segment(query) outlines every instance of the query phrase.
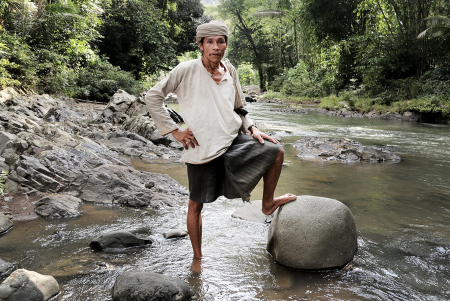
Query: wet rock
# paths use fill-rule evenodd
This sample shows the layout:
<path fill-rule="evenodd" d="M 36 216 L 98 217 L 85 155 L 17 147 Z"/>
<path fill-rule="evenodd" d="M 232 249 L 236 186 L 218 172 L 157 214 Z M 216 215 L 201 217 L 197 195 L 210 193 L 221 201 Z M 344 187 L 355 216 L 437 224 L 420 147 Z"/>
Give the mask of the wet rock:
<path fill-rule="evenodd" d="M 258 101 L 254 98 L 250 96 L 245 96 L 245 101 L 248 102 L 255 102 Z"/>
<path fill-rule="evenodd" d="M 168 239 L 175 238 L 184 237 L 188 235 L 188 232 L 185 230 L 175 229 L 177 230 L 171 230 L 163 234 L 164 238 Z"/>
<path fill-rule="evenodd" d="M 90 243 L 90 247 L 96 250 L 119 249 L 138 247 L 146 246 L 152 244 L 152 240 L 142 239 L 137 237 L 129 231 L 121 230 L 118 231 L 114 231 L 107 233 L 103 234 L 100 236 L 93 239 Z"/>
<path fill-rule="evenodd" d="M 0 212 L 0 235 L 4 234 L 5 233 L 10 230 L 13 226 L 13 224 L 9 217 Z"/>
<path fill-rule="evenodd" d="M 327 198 L 311 196 L 298 196 L 297 200 L 286 204 L 279 208 L 272 221 L 269 230 L 267 249 L 274 259 L 281 264 L 292 268 L 310 270 L 338 268 L 343 266 L 352 260 L 357 248 L 357 237 L 355 224 L 351 213 L 347 206 L 336 200 Z"/>
<path fill-rule="evenodd" d="M 191 300 L 195 300 L 195 293 L 193 288 L 188 284 L 176 278 L 170 277 L 152 272 L 142 271 L 129 271 L 120 275 L 115 282 L 112 295 L 113 301 L 146 301 L 169 300 L 178 301 Z"/>
<path fill-rule="evenodd" d="M 9 301 L 45 301 L 59 293 L 59 285 L 53 276 L 42 275 L 33 271 L 29 271 L 24 269 L 18 269 L 11 274 L 4 282 L 0 284 L 0 300 Z"/>
<path fill-rule="evenodd" d="M 183 196 L 188 192 L 174 180 L 166 175 L 154 173 L 138 171 L 132 168 L 113 165 L 103 165 L 91 171 L 87 180 L 81 187 L 81 197 L 84 201 L 96 203 L 109 204 L 119 204 L 132 207 L 145 207 L 150 206 L 155 208 L 164 205 L 173 205 L 175 200 Z M 154 183 L 154 186 L 149 189 L 144 186 L 150 182 Z"/>
<path fill-rule="evenodd" d="M 4 276 L 9 274 L 10 272 L 14 267 L 15 266 L 11 263 L 7 261 L 0 259 L 0 277 L 4 277 Z"/>
<path fill-rule="evenodd" d="M 324 161 L 355 162 L 363 161 L 376 162 L 386 162 L 384 161 L 400 162 L 401 158 L 385 148 L 365 146 L 356 141 L 348 139 L 329 139 L 314 137 L 308 137 L 295 141 L 293 145 L 299 152 L 297 156 L 301 158 Z"/>
<path fill-rule="evenodd" d="M 36 204 L 35 212 L 39 215 L 43 217 L 50 218 L 75 217 L 80 215 L 78 208 L 82 205 L 82 201 L 78 198 L 69 195 L 59 194 L 45 197 L 39 200 Z"/>

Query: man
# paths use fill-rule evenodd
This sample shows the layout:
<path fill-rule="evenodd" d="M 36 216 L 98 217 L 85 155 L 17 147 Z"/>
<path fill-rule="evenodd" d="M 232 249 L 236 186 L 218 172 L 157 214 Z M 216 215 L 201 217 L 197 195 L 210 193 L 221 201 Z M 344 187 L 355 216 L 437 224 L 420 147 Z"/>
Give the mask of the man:
<path fill-rule="evenodd" d="M 162 135 L 170 133 L 185 147 L 181 160 L 187 164 L 190 196 L 187 219 L 187 226 L 194 254 L 194 260 L 199 260 L 202 256 L 201 247 L 202 225 L 201 212 L 204 204 L 215 201 L 218 196 L 224 195 L 228 198 L 241 198 L 248 201 L 251 192 L 263 176 L 264 184 L 262 212 L 268 216 L 281 205 L 296 199 L 296 195 L 288 194 L 274 198 L 274 194 L 281 171 L 284 155 L 284 151 L 277 140 L 259 131 L 246 115 L 246 111 L 239 108 L 243 95 L 235 69 L 227 62 L 222 61 L 228 45 L 228 27 L 221 22 L 213 21 L 198 26 L 196 41 L 202 53 L 202 58 L 182 63 L 173 69 L 167 77 L 146 93 L 145 100 L 149 111 Z M 189 129 L 179 128 L 171 119 L 162 101 L 166 95 L 173 91 L 177 94 L 183 118 Z M 238 134 L 240 130 L 251 135 Z"/>

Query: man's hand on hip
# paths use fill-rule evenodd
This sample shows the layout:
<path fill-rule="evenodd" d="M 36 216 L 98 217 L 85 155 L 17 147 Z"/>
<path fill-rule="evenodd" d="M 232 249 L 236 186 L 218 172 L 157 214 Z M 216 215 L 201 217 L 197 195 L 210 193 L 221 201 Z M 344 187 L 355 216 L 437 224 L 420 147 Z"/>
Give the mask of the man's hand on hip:
<path fill-rule="evenodd" d="M 175 139 L 182 143 L 184 148 L 186 149 L 190 146 L 195 149 L 195 145 L 199 146 L 199 145 L 191 130 L 187 129 L 178 128 L 174 130 L 171 133 Z"/>
<path fill-rule="evenodd" d="M 262 132 L 257 128 L 254 126 L 251 128 L 252 136 L 256 139 L 262 144 L 264 144 L 264 139 L 273 142 L 274 144 L 278 144 L 280 142 L 273 137 L 272 137 Z"/>

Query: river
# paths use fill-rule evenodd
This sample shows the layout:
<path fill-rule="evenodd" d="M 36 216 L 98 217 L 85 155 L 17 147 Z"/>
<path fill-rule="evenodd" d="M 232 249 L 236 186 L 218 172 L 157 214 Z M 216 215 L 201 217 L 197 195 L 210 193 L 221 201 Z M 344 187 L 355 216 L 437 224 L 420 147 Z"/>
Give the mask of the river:
<path fill-rule="evenodd" d="M 299 195 L 312 195 L 338 199 L 347 205 L 353 213 L 358 234 L 358 250 L 354 259 L 345 270 L 321 272 L 308 272 L 292 270 L 275 263 L 265 250 L 268 225 L 231 218 L 231 214 L 243 205 L 242 201 L 221 199 L 205 206 L 203 222 L 203 252 L 205 256 L 200 275 L 191 272 L 191 249 L 189 239 L 165 240 L 161 234 L 171 229 L 185 229 L 186 202 L 174 207 L 146 210 L 85 204 L 81 209 L 85 214 L 76 219 L 53 221 L 41 219 L 29 221 L 15 221 L 13 230 L 0 238 L 0 258 L 16 263 L 20 267 L 55 276 L 61 287 L 61 293 L 51 300 L 111 301 L 111 289 L 117 276 L 124 271 L 137 268 L 177 277 L 191 284 L 196 290 L 201 300 L 450 300 L 450 126 L 369 119 L 344 118 L 315 114 L 302 115 L 274 112 L 270 110 L 284 105 L 253 103 L 246 106 L 261 129 L 280 132 L 285 150 L 285 164 L 276 194 L 293 193 Z M 386 146 L 402 157 L 401 163 L 342 163 L 301 161 L 291 143 L 307 135 L 334 138 L 352 138 L 366 145 Z M 106 231 L 127 229 L 156 241 L 151 247 L 125 252 L 111 253 L 93 252 L 88 245 L 91 239 Z M 185 165 L 178 162 L 157 161 L 150 163 L 131 161 L 137 169 L 168 173 L 183 185 L 187 185 Z M 260 199 L 262 194 L 261 182 L 252 194 L 252 200 Z"/>

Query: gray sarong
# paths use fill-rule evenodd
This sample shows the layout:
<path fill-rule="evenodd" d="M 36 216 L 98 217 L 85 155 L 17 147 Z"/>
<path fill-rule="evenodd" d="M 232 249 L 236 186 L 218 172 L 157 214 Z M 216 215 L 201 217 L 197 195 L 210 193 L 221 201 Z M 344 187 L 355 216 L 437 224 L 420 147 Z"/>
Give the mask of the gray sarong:
<path fill-rule="evenodd" d="M 257 140 L 251 136 L 240 134 L 235 139 L 232 144 L 223 155 L 211 161 L 204 164 L 187 164 L 187 170 L 189 183 L 190 199 L 200 203 L 208 203 L 213 202 L 220 196 L 224 196 L 229 199 L 237 198 L 241 198 L 245 201 L 249 201 L 250 194 L 268 169 L 274 161 L 282 147 L 267 140 L 262 144 Z"/>

